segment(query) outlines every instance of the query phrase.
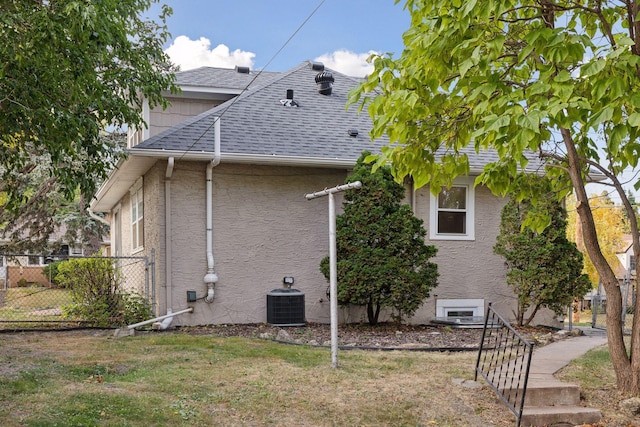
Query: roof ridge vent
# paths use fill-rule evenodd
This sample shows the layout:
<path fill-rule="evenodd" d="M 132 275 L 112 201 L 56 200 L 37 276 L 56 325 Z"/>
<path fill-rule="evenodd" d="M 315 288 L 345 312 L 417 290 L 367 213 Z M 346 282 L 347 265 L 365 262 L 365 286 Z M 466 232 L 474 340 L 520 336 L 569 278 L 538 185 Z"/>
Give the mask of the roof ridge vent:
<path fill-rule="evenodd" d="M 249 74 L 250 72 L 250 67 L 242 66 L 235 66 L 235 71 L 238 73 L 245 74 Z"/>
<path fill-rule="evenodd" d="M 321 62 L 313 62 L 313 60 L 310 64 L 312 70 L 317 71 L 324 71 L 324 64 Z"/>
<path fill-rule="evenodd" d="M 331 95 L 332 91 L 332 87 L 335 80 L 331 72 L 326 71 L 322 71 L 316 75 L 315 80 L 317 87 L 318 92 L 323 95 Z"/>

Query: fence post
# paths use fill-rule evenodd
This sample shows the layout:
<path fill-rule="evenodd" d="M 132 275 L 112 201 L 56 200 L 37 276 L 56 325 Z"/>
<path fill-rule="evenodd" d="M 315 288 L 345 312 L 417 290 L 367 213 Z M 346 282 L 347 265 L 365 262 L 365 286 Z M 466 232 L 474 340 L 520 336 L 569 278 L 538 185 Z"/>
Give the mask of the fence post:
<path fill-rule="evenodd" d="M 155 262 L 155 248 L 151 248 L 151 258 L 150 265 L 146 266 L 147 279 L 149 275 L 149 268 L 151 271 L 151 275 L 150 273 L 151 279 L 151 303 L 153 308 L 153 312 L 157 315 L 158 314 L 156 310 L 157 309 L 156 304 L 156 293 Z"/>

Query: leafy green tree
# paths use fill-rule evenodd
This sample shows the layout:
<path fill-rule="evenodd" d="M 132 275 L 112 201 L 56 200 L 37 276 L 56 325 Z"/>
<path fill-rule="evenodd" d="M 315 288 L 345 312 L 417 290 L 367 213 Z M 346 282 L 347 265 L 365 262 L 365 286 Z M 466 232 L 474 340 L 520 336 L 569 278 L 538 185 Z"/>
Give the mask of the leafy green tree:
<path fill-rule="evenodd" d="M 392 144 L 382 152 L 377 164 L 391 162 L 396 179 L 411 175 L 418 186 L 430 184 L 432 191 L 450 185 L 454 176 L 469 173 L 469 163 L 465 150 L 468 146 L 478 151 L 493 150 L 499 158 L 485 166 L 475 183 L 485 185 L 496 194 L 505 195 L 514 190 L 512 179 L 535 153 L 547 161 L 546 175 L 553 179 L 559 198 L 575 192 L 586 250 L 601 278 L 607 294 L 607 333 L 610 353 L 620 392 L 640 394 L 640 315 L 634 318 L 630 348 L 625 344 L 621 321 L 622 297 L 616 278 L 597 243 L 597 233 L 584 184 L 596 171 L 617 193 L 629 216 L 634 252 L 639 258 L 640 244 L 637 221 L 621 181 L 622 171 L 637 169 L 640 155 L 640 3 L 636 0 L 613 2 L 586 0 L 497 0 L 493 1 L 427 0 L 405 0 L 405 6 L 412 16 L 410 28 L 403 35 L 405 48 L 397 60 L 388 55 L 373 57 L 374 71 L 350 96 L 350 103 L 371 100 L 367 107 L 374 122 L 372 138 L 387 134 Z M 550 223 L 550 216 L 542 214 L 527 217 L 525 224 L 539 231 Z M 536 204 L 541 194 L 521 190 L 516 199 L 530 198 Z M 635 301 L 640 304 L 639 288 Z"/>
<path fill-rule="evenodd" d="M 78 192 L 88 199 L 115 162 L 124 154 L 100 137 L 108 127 L 117 131 L 126 125 L 140 127 L 145 126 L 141 113 L 144 97 L 151 107 L 168 104 L 161 91 L 175 90 L 173 69 L 162 48 L 169 36 L 165 23 L 171 10 L 165 6 L 157 19 L 145 18 L 141 15 L 157 0 L 104 0 L 100 1 L 58 0 L 46 1 L 16 0 L 0 2 L 0 37 L 7 42 L 0 44 L 0 212 L 3 225 L 11 215 L 16 223 L 22 214 L 34 211 L 47 212 L 53 197 L 60 197 L 70 202 Z M 36 237 L 51 232 L 51 224 L 44 221 L 29 227 Z M 38 185 L 31 184 L 32 175 L 36 175 Z M 54 196 L 47 197 L 55 187 Z M 30 222 L 23 217 L 22 223 Z"/>
<path fill-rule="evenodd" d="M 422 225 L 422 221 L 414 216 L 410 206 L 401 203 L 406 189 L 394 180 L 388 168 L 380 168 L 372 173 L 372 166 L 364 161 L 370 153 L 364 152 L 346 182 L 362 181 L 362 188 L 358 190 L 349 190 L 344 193 L 344 212 L 336 218 L 337 273 L 338 279 L 338 302 L 343 305 L 352 304 L 366 306 L 368 322 L 373 325 L 377 324 L 382 307 L 389 307 L 395 310 L 397 320 L 401 321 L 403 315 L 412 316 L 437 284 L 437 265 L 429 261 L 436 253 L 436 247 L 424 244 L 426 232 Z M 321 271 L 329 280 L 329 257 L 321 260 Z"/>
<path fill-rule="evenodd" d="M 566 236 L 567 222 L 567 212 L 555 197 L 549 197 L 543 207 L 540 203 L 536 208 L 546 209 L 551 217 L 551 225 L 540 232 L 521 227 L 531 207 L 531 202 L 524 200 L 519 202 L 511 196 L 501 212 L 500 232 L 493 252 L 504 257 L 508 267 L 507 282 L 513 289 L 517 297 L 516 321 L 518 326 L 528 326 L 541 308 L 546 307 L 561 315 L 576 299 L 584 296 L 593 287 L 587 275 L 582 273 L 583 267 L 583 256 L 574 243 L 569 241 Z"/>

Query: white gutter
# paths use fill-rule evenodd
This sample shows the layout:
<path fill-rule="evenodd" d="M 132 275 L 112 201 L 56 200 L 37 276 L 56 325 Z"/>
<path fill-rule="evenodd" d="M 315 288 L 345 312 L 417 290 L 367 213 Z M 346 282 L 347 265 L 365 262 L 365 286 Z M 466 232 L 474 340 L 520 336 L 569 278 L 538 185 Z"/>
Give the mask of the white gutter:
<path fill-rule="evenodd" d="M 174 156 L 167 159 L 167 166 L 165 174 L 165 300 L 167 315 L 163 317 L 163 321 L 154 325 L 163 330 L 168 328 L 172 322 L 173 318 L 172 305 L 172 248 L 171 241 L 172 233 L 171 200 L 171 179 L 175 163 Z"/>
<path fill-rule="evenodd" d="M 353 168 L 357 159 L 339 158 L 306 157 L 277 155 L 263 155 L 236 153 L 225 153 L 223 157 L 218 151 L 217 155 L 219 159 L 232 163 L 276 165 L 291 166 L 304 166 L 323 167 L 327 168 L 334 167 L 338 167 Z M 141 149 L 133 148 L 128 151 L 131 156 L 136 156 L 160 158 L 177 157 L 183 160 L 211 160 L 211 152 L 205 151 L 194 151 L 151 149 Z M 216 155 L 214 152 L 214 159 Z"/>
<path fill-rule="evenodd" d="M 220 163 L 220 117 L 214 117 L 214 158 L 207 164 L 206 173 L 206 250 L 207 272 L 204 278 L 204 282 L 207 287 L 207 294 L 203 300 L 208 303 L 213 303 L 214 299 L 214 288 L 218 278 L 214 268 L 215 264 L 213 253 L 213 221 L 212 188 L 213 168 Z"/>

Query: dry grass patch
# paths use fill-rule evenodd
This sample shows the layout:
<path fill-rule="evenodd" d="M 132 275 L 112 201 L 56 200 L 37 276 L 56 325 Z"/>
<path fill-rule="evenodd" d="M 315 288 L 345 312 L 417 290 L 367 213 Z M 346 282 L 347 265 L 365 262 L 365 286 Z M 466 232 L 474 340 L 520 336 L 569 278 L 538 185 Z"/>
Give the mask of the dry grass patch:
<path fill-rule="evenodd" d="M 513 426 L 515 417 L 500 404 L 487 385 L 475 391 L 451 383 L 453 378 L 472 379 L 476 353 L 378 352 L 355 350 L 339 352 L 339 369 L 331 369 L 329 349 L 279 344 L 261 340 L 199 336 L 176 333 L 155 333 L 123 339 L 116 339 L 85 331 L 61 333 L 0 334 L 0 359 L 11 362 L 12 369 L 1 371 L 0 384 L 0 416 L 5 426 L 101 425 L 158 426 L 278 426 L 282 425 L 311 426 L 357 425 L 364 426 Z"/>

